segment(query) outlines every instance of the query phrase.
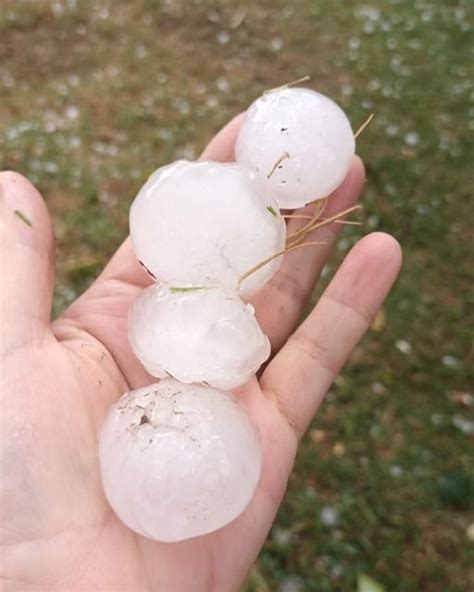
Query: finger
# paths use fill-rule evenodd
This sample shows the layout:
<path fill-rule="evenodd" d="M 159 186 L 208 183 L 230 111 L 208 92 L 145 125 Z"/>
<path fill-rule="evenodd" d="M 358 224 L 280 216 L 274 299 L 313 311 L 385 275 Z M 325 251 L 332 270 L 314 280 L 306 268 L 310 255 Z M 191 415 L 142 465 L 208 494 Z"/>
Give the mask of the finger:
<path fill-rule="evenodd" d="M 209 160 L 223 162 L 233 162 L 235 158 L 234 150 L 235 144 L 237 138 L 244 114 L 242 113 L 233 118 L 230 122 L 215 135 L 203 152 L 200 158 L 202 160 Z"/>
<path fill-rule="evenodd" d="M 374 316 L 390 289 L 398 274 L 401 264 L 401 250 L 395 239 L 383 233 L 374 233 L 365 237 L 354 246 L 310 315 L 288 340 L 264 373 L 261 380 L 262 388 L 275 397 L 279 408 L 299 437 L 303 434 L 331 384 L 353 349 L 370 325 Z"/>
<path fill-rule="evenodd" d="M 0 347 L 4 353 L 15 349 L 29 342 L 40 342 L 46 334 L 49 324 L 53 290 L 54 270 L 54 242 L 50 217 L 42 197 L 29 181 L 18 173 L 8 172 L 0 172 L 0 267 L 1 271 L 0 316 L 3 323 L 1 332 Z"/>
<path fill-rule="evenodd" d="M 144 287 L 151 282 L 150 278 L 137 261 L 135 256 L 130 238 L 128 237 L 114 255 L 104 270 L 99 279 L 115 279 L 141 287 Z M 243 115 L 241 114 L 232 119 L 211 141 L 202 154 L 201 160 L 210 160 L 222 162 L 227 162 L 233 160 L 234 156 L 234 146 Z"/>
<path fill-rule="evenodd" d="M 278 272 L 258 295 L 252 300 L 260 326 L 270 340 L 274 352 L 278 351 L 299 322 L 303 309 L 310 299 L 315 283 L 321 272 L 343 226 L 337 222 L 310 233 L 306 240 L 325 243 L 312 247 L 297 249 L 286 255 Z M 363 186 L 365 178 L 364 166 L 360 158 L 356 157 L 346 178 L 342 184 L 330 197 L 323 216 L 328 218 L 346 209 L 355 204 Z M 288 235 L 302 225 L 301 220 L 291 220 L 288 226 Z M 298 214 L 311 214 L 318 205 L 316 204 L 294 212 Z"/>

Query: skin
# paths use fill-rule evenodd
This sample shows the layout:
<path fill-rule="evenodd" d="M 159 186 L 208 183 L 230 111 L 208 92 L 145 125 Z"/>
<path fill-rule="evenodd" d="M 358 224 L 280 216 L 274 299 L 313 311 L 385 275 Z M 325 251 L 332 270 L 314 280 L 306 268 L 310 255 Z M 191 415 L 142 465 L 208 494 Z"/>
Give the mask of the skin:
<path fill-rule="evenodd" d="M 257 317 L 272 343 L 272 358 L 261 374 L 237 391 L 261 433 L 264 461 L 261 479 L 251 504 L 237 520 L 213 534 L 174 544 L 157 543 L 134 534 L 115 517 L 102 492 L 97 455 L 97 434 L 108 407 L 126 391 L 152 382 L 131 352 L 126 335 L 127 312 L 136 295 L 151 282 L 134 258 L 129 239 L 124 242 L 92 287 L 52 324 L 50 314 L 54 280 L 54 239 L 46 205 L 34 187 L 18 173 L 0 172 L 1 338 L 1 428 L 0 529 L 2 591 L 99 591 L 237 591 L 264 543 L 284 494 L 299 441 L 334 379 L 367 328 L 395 280 L 402 262 L 399 244 L 387 234 L 373 233 L 363 238 L 351 250 L 313 311 L 298 328 L 299 317 L 342 226 L 338 223 L 317 231 L 309 240 L 325 241 L 324 245 L 294 251 L 286 256 L 280 271 L 254 301 Z M 325 217 L 353 205 L 364 183 L 363 163 L 356 158 L 345 182 L 331 197 Z M 212 140 L 202 157 L 225 161 L 233 159 L 233 148 L 240 121 L 238 116 Z M 302 221 L 293 219 L 289 225 L 293 230 Z M 32 225 L 27 224 L 14 210 L 20 211 Z"/>

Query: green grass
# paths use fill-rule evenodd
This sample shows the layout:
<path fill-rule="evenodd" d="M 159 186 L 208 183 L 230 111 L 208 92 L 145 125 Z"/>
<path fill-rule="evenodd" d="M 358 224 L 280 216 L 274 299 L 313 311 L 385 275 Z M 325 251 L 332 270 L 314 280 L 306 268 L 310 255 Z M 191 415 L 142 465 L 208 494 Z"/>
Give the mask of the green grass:
<path fill-rule="evenodd" d="M 463 592 L 473 587 L 474 550 L 466 530 L 473 520 L 472 399 L 458 393 L 473 393 L 470 321 L 473 306 L 470 248 L 473 215 L 471 178 L 473 117 L 472 6 L 469 0 L 438 2 L 426 0 L 331 0 L 262 0 L 257 3 L 201 0 L 188 2 L 67 0 L 26 2 L 3 0 L 0 18 L 0 165 L 26 173 L 43 190 L 53 215 L 58 243 L 58 284 L 55 313 L 88 286 L 127 231 L 127 206 L 152 169 L 180 156 L 195 157 L 217 129 L 264 90 L 309 73 L 312 86 L 336 98 L 347 111 L 356 128 L 372 111 L 377 115 L 358 143 L 369 174 L 364 196 L 365 227 L 349 227 L 327 271 L 329 276 L 346 251 L 365 231 L 378 229 L 393 233 L 403 245 L 405 256 L 403 273 L 374 329 L 357 349 L 304 440 L 285 503 L 248 584 L 249 591 L 356 590 L 358 576 L 366 573 L 391 591 Z"/>

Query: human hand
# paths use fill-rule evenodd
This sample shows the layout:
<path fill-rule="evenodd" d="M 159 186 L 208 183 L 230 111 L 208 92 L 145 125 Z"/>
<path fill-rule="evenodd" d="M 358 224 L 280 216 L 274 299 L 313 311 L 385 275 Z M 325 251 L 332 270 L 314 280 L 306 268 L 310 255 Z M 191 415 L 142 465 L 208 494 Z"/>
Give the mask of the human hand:
<path fill-rule="evenodd" d="M 259 379 L 254 378 L 237 391 L 260 432 L 263 451 L 263 473 L 253 500 L 243 514 L 231 524 L 209 535 L 173 544 L 158 543 L 135 534 L 122 524 L 107 504 L 101 486 L 97 454 L 97 435 L 108 407 L 126 391 L 154 381 L 134 358 L 127 340 L 127 315 L 130 304 L 150 280 L 134 257 L 129 238 L 122 244 L 94 285 L 54 322 L 50 321 L 54 274 L 53 234 L 46 206 L 33 186 L 17 173 L 0 173 L 1 339 L 1 454 L 0 463 L 1 561 L 2 590 L 89 592 L 96 591 L 225 591 L 238 589 L 262 547 L 283 496 L 294 461 L 297 444 L 334 379 L 368 326 L 396 277 L 401 263 L 400 248 L 393 238 L 379 232 L 366 236 L 351 250 L 311 314 L 296 330 L 299 318 L 336 239 L 340 225 L 327 226 L 314 232 L 314 240 L 326 242 L 320 247 L 296 250 L 286 255 L 280 270 L 253 301 L 259 322 L 272 343 L 272 357 Z M 364 182 L 364 169 L 357 158 L 343 184 L 331 197 L 325 215 L 332 215 L 354 204 Z M 208 160 L 232 160 L 234 143 L 240 122 L 239 116 L 215 137 L 202 156 Z M 291 220 L 288 227 L 296 227 L 298 220 Z"/>

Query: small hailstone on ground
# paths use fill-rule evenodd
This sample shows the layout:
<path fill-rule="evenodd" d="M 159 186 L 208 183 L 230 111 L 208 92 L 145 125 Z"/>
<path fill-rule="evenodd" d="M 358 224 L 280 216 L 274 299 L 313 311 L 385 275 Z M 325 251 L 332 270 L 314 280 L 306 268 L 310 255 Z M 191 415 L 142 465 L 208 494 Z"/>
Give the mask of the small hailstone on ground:
<path fill-rule="evenodd" d="M 285 244 L 285 224 L 274 201 L 266 201 L 256 194 L 251 173 L 234 164 L 226 164 L 211 162 L 191 162 L 182 160 L 158 169 L 148 180 L 138 194 L 130 209 L 130 232 L 136 255 L 139 261 L 159 279 L 165 281 L 177 278 L 192 282 L 206 278 L 235 289 L 241 276 L 262 261 L 281 251 Z M 257 292 L 276 272 L 282 260 L 279 256 L 247 278 L 241 285 L 240 294 L 246 298 Z"/>
<path fill-rule="evenodd" d="M 206 534 L 222 527 L 240 515 L 251 500 L 259 479 L 261 467 L 261 450 L 257 431 L 239 402 L 229 393 L 197 385 L 185 385 L 170 379 L 127 393 L 110 409 L 100 434 L 99 455 L 103 484 L 107 499 L 119 518 L 132 530 L 146 537 L 165 542 L 178 541 Z"/>
<path fill-rule="evenodd" d="M 185 383 L 204 382 L 217 388 L 232 389 L 246 382 L 270 355 L 270 344 L 257 323 L 252 305 L 242 302 L 235 291 L 209 284 L 158 283 L 146 288 L 136 299 L 129 316 L 129 337 L 132 349 L 150 374 L 157 377 L 171 376 Z"/>
<path fill-rule="evenodd" d="M 320 513 L 320 520 L 323 525 L 330 527 L 336 526 L 339 520 L 339 515 L 336 509 L 330 506 L 324 506 Z"/>
<path fill-rule="evenodd" d="M 333 101 L 324 95 L 306 88 L 285 88 L 268 92 L 254 102 L 245 115 L 236 144 L 236 162 L 254 172 L 260 193 L 266 198 L 276 199 L 281 208 L 299 208 L 314 200 L 327 196 L 342 183 L 350 168 L 355 149 L 355 139 L 350 123 L 342 109 Z"/>

